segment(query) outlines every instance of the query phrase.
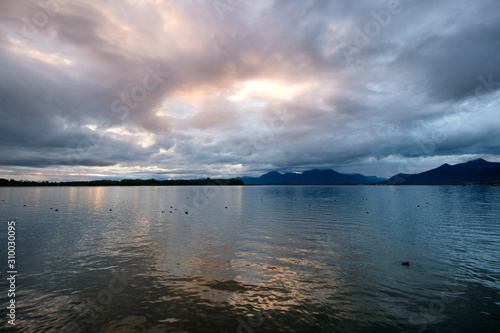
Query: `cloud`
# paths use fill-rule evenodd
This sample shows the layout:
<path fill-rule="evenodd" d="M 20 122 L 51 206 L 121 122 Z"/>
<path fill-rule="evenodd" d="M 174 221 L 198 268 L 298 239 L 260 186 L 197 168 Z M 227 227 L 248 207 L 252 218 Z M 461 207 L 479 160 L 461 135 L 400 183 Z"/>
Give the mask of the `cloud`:
<path fill-rule="evenodd" d="M 376 169 L 381 176 L 391 176 L 410 160 L 416 173 L 432 164 L 476 156 L 499 160 L 499 131 L 492 120 L 497 118 L 500 82 L 499 3 L 492 1 L 473 2 L 439 1 L 279 1 L 261 0 L 230 5 L 222 12 L 209 1 L 107 1 L 96 3 L 77 1 L 47 0 L 39 3 L 23 2 L 0 2 L 0 156 L 0 176 L 25 175 L 67 178 L 100 175 L 104 177 L 154 176 L 162 177 L 235 176 L 260 173 L 272 170 L 302 170 L 315 167 L 370 173 Z"/>

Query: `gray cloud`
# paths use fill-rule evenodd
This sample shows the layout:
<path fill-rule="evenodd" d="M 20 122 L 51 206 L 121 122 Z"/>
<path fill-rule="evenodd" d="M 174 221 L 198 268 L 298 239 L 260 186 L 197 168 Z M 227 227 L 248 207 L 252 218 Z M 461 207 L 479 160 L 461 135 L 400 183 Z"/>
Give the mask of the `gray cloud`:
<path fill-rule="evenodd" d="M 265 0 L 245 2 L 220 15 L 210 1 L 107 1 L 96 3 L 47 0 L 45 8 L 30 2 L 0 2 L 0 177 L 13 175 L 52 178 L 71 178 L 75 174 L 115 178 L 151 175 L 169 177 L 219 176 L 256 174 L 272 170 L 302 170 L 313 167 L 334 168 L 341 170 L 390 176 L 409 163 L 415 172 L 444 163 L 479 157 L 499 160 L 498 106 L 500 94 L 500 25 L 500 4 L 493 1 L 472 2 L 440 1 L 278 1 Z"/>

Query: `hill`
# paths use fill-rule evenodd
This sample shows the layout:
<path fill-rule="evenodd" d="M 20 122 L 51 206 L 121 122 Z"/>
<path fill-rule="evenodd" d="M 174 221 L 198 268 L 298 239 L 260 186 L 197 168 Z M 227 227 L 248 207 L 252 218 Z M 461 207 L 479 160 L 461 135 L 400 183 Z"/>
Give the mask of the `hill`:
<path fill-rule="evenodd" d="M 331 169 L 321 170 L 314 169 L 316 170 L 311 170 L 300 173 L 280 173 L 276 171 L 270 172 L 259 177 L 242 177 L 238 178 L 248 185 L 322 185 L 345 184 L 371 184 L 379 182 L 382 179 L 375 177 L 369 177 L 359 174 L 341 174 Z"/>
<path fill-rule="evenodd" d="M 427 184 L 432 185 L 461 184 L 486 183 L 500 180 L 500 163 L 486 161 L 482 159 L 477 159 L 469 162 L 454 165 L 444 164 L 437 168 L 416 174 L 405 174 L 401 173 L 392 177 L 388 180 L 379 184 L 400 185 L 422 185 Z"/>

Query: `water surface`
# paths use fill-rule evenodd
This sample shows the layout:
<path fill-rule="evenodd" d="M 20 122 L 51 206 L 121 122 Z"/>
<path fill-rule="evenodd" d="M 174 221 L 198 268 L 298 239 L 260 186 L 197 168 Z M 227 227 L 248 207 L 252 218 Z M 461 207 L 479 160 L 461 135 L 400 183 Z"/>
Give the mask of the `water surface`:
<path fill-rule="evenodd" d="M 499 332 L 500 322 L 500 187 L 428 186 L 294 186 L 215 187 L 58 187 L 0 188 L 1 244 L 0 262 L 6 267 L 7 221 L 15 220 L 17 228 L 17 332 L 57 332 L 61 331 L 104 332 L 462 332 L 474 331 Z M 8 304 L 7 294 L 2 292 L 2 304 Z M 402 261 L 410 261 L 410 267 L 401 266 Z M 3 277 L 2 290 L 8 289 Z M 7 328 L 5 319 L 0 327 Z"/>

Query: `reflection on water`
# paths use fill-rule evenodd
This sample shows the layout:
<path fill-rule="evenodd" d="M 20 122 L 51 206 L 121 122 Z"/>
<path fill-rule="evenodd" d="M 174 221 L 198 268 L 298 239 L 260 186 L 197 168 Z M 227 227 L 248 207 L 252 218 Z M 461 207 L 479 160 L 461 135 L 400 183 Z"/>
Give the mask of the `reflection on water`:
<path fill-rule="evenodd" d="M 0 188 L 0 213 L 4 220 L 15 220 L 18 226 L 18 324 L 15 331 L 147 332 L 344 332 L 348 331 L 389 332 L 497 331 L 500 326 L 500 266 L 498 262 L 500 227 L 500 189 L 491 187 L 427 186 L 262 186 L 258 187 L 148 187 Z M 6 251 L 1 251 L 0 259 L 4 263 Z M 401 266 L 402 261 L 410 261 L 410 267 Z M 6 225 L 2 225 L 2 233 L 6 236 Z"/>

